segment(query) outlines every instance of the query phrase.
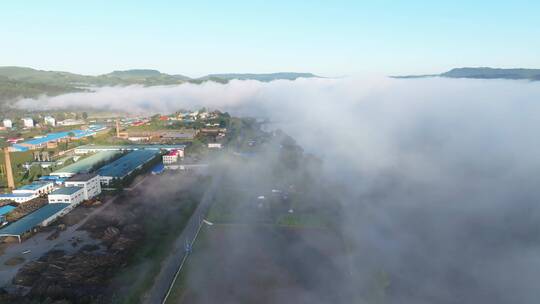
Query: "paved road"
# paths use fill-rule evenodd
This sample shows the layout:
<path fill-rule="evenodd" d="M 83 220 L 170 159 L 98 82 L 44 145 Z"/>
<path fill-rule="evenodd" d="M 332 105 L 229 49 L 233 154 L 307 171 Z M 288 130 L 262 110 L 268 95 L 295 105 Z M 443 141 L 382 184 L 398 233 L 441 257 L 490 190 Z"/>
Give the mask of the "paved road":
<path fill-rule="evenodd" d="M 211 184 L 203 196 L 201 201 L 182 232 L 175 241 L 173 248 L 170 254 L 161 264 L 161 269 L 155 279 L 152 287 L 144 296 L 141 302 L 151 304 L 162 303 L 167 293 L 176 274 L 181 266 L 186 255 L 185 246 L 186 240 L 191 243 L 198 232 L 202 220 L 206 215 L 214 199 L 218 185 L 221 183 L 222 175 L 213 176 Z"/>

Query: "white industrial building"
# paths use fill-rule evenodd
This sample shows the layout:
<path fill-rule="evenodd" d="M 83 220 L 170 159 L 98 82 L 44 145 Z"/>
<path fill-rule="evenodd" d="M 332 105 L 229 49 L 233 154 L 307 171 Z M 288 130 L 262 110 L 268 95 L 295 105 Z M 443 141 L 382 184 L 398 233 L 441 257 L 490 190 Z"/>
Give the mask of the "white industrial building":
<path fill-rule="evenodd" d="M 65 119 L 67 120 L 60 121 L 59 120 L 58 125 L 63 126 L 70 126 L 86 124 L 84 120 L 72 119 Z"/>
<path fill-rule="evenodd" d="M 182 150 L 173 150 L 168 153 L 164 155 L 163 154 L 162 160 L 163 164 L 170 164 L 177 163 L 179 157 L 183 157 L 183 152 Z M 180 155 L 180 151 L 181 153 L 182 155 Z"/>
<path fill-rule="evenodd" d="M 11 201 L 18 203 L 23 203 L 38 197 L 38 195 L 31 193 L 8 193 L 4 194 L 0 194 L 0 201 L 4 200 Z"/>
<path fill-rule="evenodd" d="M 65 187 L 57 189 L 48 195 L 48 201 L 50 204 L 59 203 L 66 203 L 75 206 L 81 203 L 84 199 L 84 188 L 80 187 Z"/>
<path fill-rule="evenodd" d="M 6 128 L 12 128 L 13 126 L 11 119 L 4 119 L 3 122 L 3 126 Z"/>
<path fill-rule="evenodd" d="M 65 187 L 79 187 L 83 188 L 84 198 L 86 200 L 93 198 L 101 193 L 101 188 L 100 179 L 99 175 L 95 174 L 78 174 L 65 181 Z"/>
<path fill-rule="evenodd" d="M 34 127 L 34 120 L 31 118 L 25 118 L 21 119 L 23 120 L 23 126 L 27 128 L 31 128 Z"/>
<path fill-rule="evenodd" d="M 42 195 L 47 194 L 54 190 L 54 182 L 50 181 L 37 181 L 30 184 L 22 186 L 19 188 L 12 191 L 15 194 L 20 194 L 29 193 L 38 196 Z"/>
<path fill-rule="evenodd" d="M 46 116 L 45 118 L 44 116 L 44 120 L 45 124 L 52 126 L 56 126 L 56 119 L 54 117 L 50 116 Z"/>
<path fill-rule="evenodd" d="M 208 148 L 219 149 L 223 148 L 222 147 L 222 144 L 220 143 L 208 143 Z"/>

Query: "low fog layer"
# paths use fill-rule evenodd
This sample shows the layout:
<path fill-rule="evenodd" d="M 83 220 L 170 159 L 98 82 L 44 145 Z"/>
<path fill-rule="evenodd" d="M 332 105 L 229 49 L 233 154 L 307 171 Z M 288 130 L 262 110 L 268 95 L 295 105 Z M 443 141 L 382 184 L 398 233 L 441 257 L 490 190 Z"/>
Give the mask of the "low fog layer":
<path fill-rule="evenodd" d="M 540 276 L 540 157 L 540 83 L 515 81 L 440 79 L 397 79 L 304 79 L 263 83 L 252 81 L 233 81 L 228 84 L 207 83 L 200 85 L 187 84 L 173 87 L 114 87 L 100 89 L 93 93 L 78 93 L 37 100 L 21 100 L 17 106 L 26 108 L 33 106 L 50 109 L 81 106 L 112 110 L 132 109 L 133 113 L 172 112 L 179 108 L 205 106 L 229 111 L 234 114 L 247 114 L 271 118 L 273 124 L 291 135 L 307 150 L 324 159 L 324 175 L 330 183 L 346 184 L 335 194 L 348 210 L 343 230 L 347 238 L 354 242 L 354 279 L 359 288 L 370 288 L 374 273 L 385 272 L 390 279 L 387 298 L 392 303 L 536 303 L 540 297 L 540 291 L 537 287 Z"/>

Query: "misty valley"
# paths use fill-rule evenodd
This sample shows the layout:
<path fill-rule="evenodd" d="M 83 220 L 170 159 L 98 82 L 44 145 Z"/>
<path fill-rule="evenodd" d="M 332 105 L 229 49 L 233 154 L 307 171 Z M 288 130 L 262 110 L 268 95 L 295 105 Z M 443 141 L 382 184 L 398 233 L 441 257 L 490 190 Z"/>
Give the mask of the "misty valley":
<path fill-rule="evenodd" d="M 540 304 L 540 102 L 540 1 L 350 1 L 244 1 L 76 1 L 2 1 L 0 13 L 0 304 Z"/>

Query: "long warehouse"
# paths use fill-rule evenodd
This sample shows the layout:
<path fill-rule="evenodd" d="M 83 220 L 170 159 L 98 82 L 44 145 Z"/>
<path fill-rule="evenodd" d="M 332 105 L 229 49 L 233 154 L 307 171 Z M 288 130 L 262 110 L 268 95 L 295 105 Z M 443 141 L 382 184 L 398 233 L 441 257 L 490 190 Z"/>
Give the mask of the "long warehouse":
<path fill-rule="evenodd" d="M 0 237 L 6 237 L 10 236 L 17 237 L 18 241 L 21 242 L 21 238 L 27 233 L 32 231 L 32 229 L 38 226 L 46 226 L 59 217 L 70 211 L 70 204 L 66 203 L 57 203 L 53 204 L 48 204 L 27 215 L 15 222 L 8 225 L 0 230 Z"/>
<path fill-rule="evenodd" d="M 72 164 L 51 173 L 50 176 L 67 177 L 71 177 L 77 174 L 82 173 L 88 173 L 93 167 L 97 165 L 108 161 L 113 158 L 121 152 L 118 151 L 102 151 L 104 152 L 99 152 L 86 158 L 80 160 Z"/>
<path fill-rule="evenodd" d="M 124 178 L 150 161 L 160 154 L 160 150 L 136 150 L 131 152 L 109 164 L 104 166 L 97 171 L 97 173 L 100 177 L 101 183 L 105 185 L 109 185 L 112 180 Z"/>

